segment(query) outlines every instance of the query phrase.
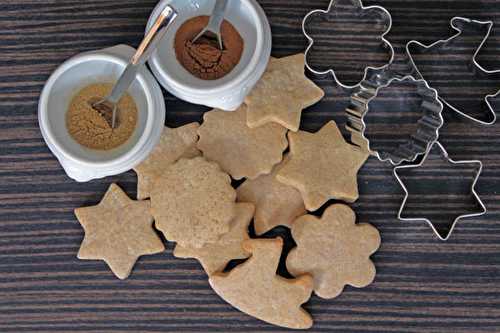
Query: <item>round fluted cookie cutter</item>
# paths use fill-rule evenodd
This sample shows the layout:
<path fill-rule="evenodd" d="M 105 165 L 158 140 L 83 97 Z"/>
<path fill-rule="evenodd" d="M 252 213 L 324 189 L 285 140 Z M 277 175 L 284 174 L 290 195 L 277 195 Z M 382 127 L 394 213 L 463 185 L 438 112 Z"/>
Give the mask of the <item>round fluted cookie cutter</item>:
<path fill-rule="evenodd" d="M 351 141 L 383 162 L 389 161 L 393 165 L 399 165 L 404 162 L 414 162 L 418 157 L 427 153 L 431 147 L 439 139 L 439 129 L 443 126 L 444 122 L 442 115 L 443 105 L 439 99 L 437 91 L 429 86 L 425 80 L 420 79 L 416 79 L 412 76 L 407 76 L 399 77 L 391 73 L 384 72 L 375 74 L 370 79 L 363 82 L 358 91 L 352 94 L 350 104 L 346 110 L 348 119 L 346 127 L 351 133 Z M 407 141 L 391 151 L 386 151 L 372 150 L 370 141 L 366 134 L 367 125 L 364 119 L 370 110 L 370 104 L 379 97 L 380 92 L 391 87 L 394 82 L 411 83 L 415 85 L 415 91 L 421 98 L 420 110 L 422 115 L 418 123 L 416 131 L 409 137 Z"/>
<path fill-rule="evenodd" d="M 320 9 L 316 9 L 309 12 L 304 18 L 302 24 L 302 30 L 304 35 L 308 40 L 309 44 L 305 52 L 306 61 L 305 62 L 306 68 L 313 73 L 319 75 L 324 75 L 331 74 L 338 85 L 345 89 L 352 89 L 357 87 L 369 77 L 369 70 L 381 70 L 389 67 L 394 62 L 395 52 L 393 46 L 385 37 L 390 31 L 392 27 L 392 17 L 389 11 L 380 6 L 364 6 L 361 0 L 348 0 L 361 17 L 365 11 L 372 11 L 376 10 L 379 11 L 381 23 L 386 27 L 386 29 L 381 36 L 381 45 L 388 48 L 390 53 L 390 58 L 386 64 L 380 67 L 373 67 L 369 66 L 364 69 L 364 76 L 360 81 L 353 85 L 346 84 L 341 81 L 336 74 L 335 69 L 331 68 L 324 71 L 317 70 L 309 63 L 308 58 L 309 54 L 315 43 L 313 38 L 307 33 L 307 22 L 311 16 L 318 13 L 329 14 L 340 0 L 331 0 L 327 9 L 326 10 Z"/>

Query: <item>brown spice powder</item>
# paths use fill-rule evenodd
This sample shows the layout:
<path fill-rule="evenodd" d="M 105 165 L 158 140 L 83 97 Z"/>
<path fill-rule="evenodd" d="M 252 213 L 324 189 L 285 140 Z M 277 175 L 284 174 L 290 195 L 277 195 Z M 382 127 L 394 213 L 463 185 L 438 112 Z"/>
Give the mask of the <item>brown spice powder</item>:
<path fill-rule="evenodd" d="M 244 42 L 240 34 L 230 22 L 224 20 L 221 27 L 221 34 L 223 41 L 224 50 L 220 50 L 216 39 L 202 37 L 194 43 L 191 42 L 202 29 L 208 24 L 209 16 L 198 16 L 188 20 L 178 29 L 175 39 L 175 47 L 176 57 L 183 67 L 198 78 L 206 80 L 217 80 L 227 75 L 237 66 L 241 59 L 244 48 Z"/>
<path fill-rule="evenodd" d="M 128 94 L 124 95 L 118 104 L 117 121 L 118 126 L 112 129 L 100 113 L 92 108 L 91 104 L 102 99 L 109 94 L 114 85 L 110 84 L 92 84 L 82 89 L 72 100 L 69 107 L 66 118 L 66 122 L 69 133 L 79 144 L 88 148 L 98 150 L 110 150 L 118 147 L 125 143 L 132 135 L 136 127 L 137 123 L 138 113 L 136 104 L 132 97 Z"/>

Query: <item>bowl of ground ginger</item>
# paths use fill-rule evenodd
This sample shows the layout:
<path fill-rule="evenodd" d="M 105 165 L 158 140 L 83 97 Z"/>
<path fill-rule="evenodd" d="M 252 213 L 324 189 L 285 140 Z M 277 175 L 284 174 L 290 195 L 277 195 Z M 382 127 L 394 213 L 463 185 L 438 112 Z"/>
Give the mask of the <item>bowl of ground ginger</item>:
<path fill-rule="evenodd" d="M 147 29 L 151 27 L 163 7 L 168 4 L 177 9 L 178 16 L 170 28 L 171 33 L 165 35 L 158 48 L 149 61 L 152 72 L 165 89 L 177 97 L 189 102 L 229 111 L 234 110 L 242 104 L 244 99 L 258 81 L 266 69 L 270 56 L 272 44 L 271 30 L 266 15 L 256 0 L 246 0 L 230 1 L 221 28 L 221 33 L 224 44 L 222 51 L 215 40 L 203 37 L 193 43 L 193 39 L 206 25 L 215 4 L 215 0 L 162 0 L 152 12 Z"/>
<path fill-rule="evenodd" d="M 135 80 L 118 104 L 115 127 L 113 128 L 105 116 L 92 107 L 94 103 L 106 97 L 125 68 L 135 51 L 132 47 L 121 45 L 112 48 L 78 55 L 62 64 L 51 76 L 43 89 L 39 103 L 39 123 L 42 134 L 50 149 L 58 159 L 68 176 L 80 182 L 84 182 L 126 172 L 134 167 L 146 158 L 158 142 L 165 123 L 165 104 L 161 89 L 149 71 L 145 67 L 140 70 Z"/>

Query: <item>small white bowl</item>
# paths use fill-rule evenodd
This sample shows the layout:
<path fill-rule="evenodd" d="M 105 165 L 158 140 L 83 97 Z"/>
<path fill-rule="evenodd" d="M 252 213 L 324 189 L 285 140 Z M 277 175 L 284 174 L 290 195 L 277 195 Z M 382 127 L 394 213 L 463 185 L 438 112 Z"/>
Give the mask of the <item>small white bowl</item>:
<path fill-rule="evenodd" d="M 216 0 L 162 0 L 153 11 L 147 26 L 147 31 L 157 18 L 162 8 L 167 4 L 175 8 L 179 15 L 153 55 L 149 62 L 152 72 L 165 89 L 179 98 L 192 103 L 203 105 L 224 110 L 235 110 L 242 104 L 245 98 L 261 77 L 267 66 L 270 57 L 272 44 L 271 30 L 266 15 L 256 0 L 247 0 L 229 1 L 226 17 L 240 33 L 245 43 L 243 54 L 240 63 L 227 75 L 221 79 L 212 81 L 199 79 L 187 71 L 178 61 L 175 54 L 174 44 L 176 31 L 187 20 L 193 17 L 203 15 L 210 15 Z"/>
<path fill-rule="evenodd" d="M 72 99 L 79 90 L 90 84 L 97 83 L 116 82 L 128 63 L 135 51 L 131 46 L 119 45 L 105 50 L 90 52 L 75 56 L 64 63 L 51 75 L 44 88 L 40 97 L 38 110 L 39 124 L 42 134 L 48 146 L 61 163 L 68 176 L 79 182 L 83 182 L 118 174 L 128 171 L 144 160 L 158 142 L 165 123 L 165 104 L 161 89 L 147 68 L 142 68 L 128 91 L 135 101 L 138 108 L 138 124 L 131 138 L 124 145 L 109 151 L 99 151 L 86 148 L 77 143 L 69 134 L 66 124 L 66 113 Z"/>

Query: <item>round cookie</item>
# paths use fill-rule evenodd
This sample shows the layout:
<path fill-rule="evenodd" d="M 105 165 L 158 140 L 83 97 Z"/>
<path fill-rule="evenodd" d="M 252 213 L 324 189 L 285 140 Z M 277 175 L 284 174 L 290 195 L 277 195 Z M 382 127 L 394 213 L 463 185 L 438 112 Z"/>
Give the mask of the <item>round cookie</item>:
<path fill-rule="evenodd" d="M 235 207 L 236 191 L 232 188 L 230 176 L 225 174 L 216 163 L 210 162 L 201 157 L 191 159 L 182 159 L 167 168 L 151 190 L 151 198 L 152 212 L 156 222 L 156 226 L 165 236 L 168 240 L 176 242 L 183 246 L 199 248 L 208 243 L 215 242 L 230 229 L 230 223 L 235 216 Z"/>

